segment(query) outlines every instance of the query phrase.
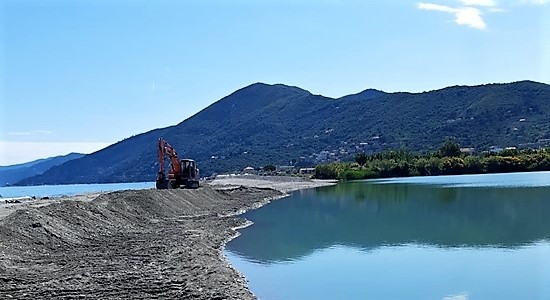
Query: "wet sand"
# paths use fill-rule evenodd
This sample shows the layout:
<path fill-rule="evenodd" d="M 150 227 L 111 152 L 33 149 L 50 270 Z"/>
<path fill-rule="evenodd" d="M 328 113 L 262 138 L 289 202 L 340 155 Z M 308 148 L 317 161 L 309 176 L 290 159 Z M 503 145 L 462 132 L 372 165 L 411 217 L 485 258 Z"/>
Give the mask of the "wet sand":
<path fill-rule="evenodd" d="M 319 187 L 336 184 L 338 180 L 312 180 L 299 177 L 277 176 L 239 175 L 227 175 L 223 176 L 219 176 L 214 180 L 209 183 L 212 186 L 233 186 L 237 185 L 249 187 L 264 188 L 273 189 L 284 193 L 288 193 L 297 190 Z"/>
<path fill-rule="evenodd" d="M 167 298 L 220 299 L 255 299 L 247 287 L 245 279 L 229 264 L 223 255 L 222 249 L 226 242 L 237 235 L 234 229 L 245 225 L 246 221 L 235 216 L 249 209 L 261 207 L 270 200 L 283 197 L 290 190 L 326 185 L 330 183 L 298 180 L 293 184 L 282 184 L 290 179 L 247 178 L 248 182 L 237 180 L 213 181 L 197 190 L 146 190 L 113 192 L 79 199 L 54 199 L 51 204 L 31 203 L 17 207 L 0 204 L 0 232 L 0 299 L 34 299 L 41 298 L 72 299 L 80 298 L 93 299 L 119 299 L 123 298 L 144 299 Z M 271 182 L 271 188 L 264 187 Z"/>

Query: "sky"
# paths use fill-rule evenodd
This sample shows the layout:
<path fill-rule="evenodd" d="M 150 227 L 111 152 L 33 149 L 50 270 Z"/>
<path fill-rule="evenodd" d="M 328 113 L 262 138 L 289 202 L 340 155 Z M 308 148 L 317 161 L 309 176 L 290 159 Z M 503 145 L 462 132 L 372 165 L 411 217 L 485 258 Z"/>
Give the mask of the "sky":
<path fill-rule="evenodd" d="M 0 165 L 8 165 L 71 152 L 90 153 L 136 134 L 177 124 L 234 91 L 256 82 L 279 83 L 301 87 L 313 93 L 331 97 L 339 97 L 372 88 L 388 91 L 422 92 L 454 85 L 471 85 L 529 80 L 550 83 L 550 0 L 374 0 L 370 1 L 304 0 L 211 0 L 191 1 L 89 0 L 73 1 L 2 0 L 0 4 Z"/>

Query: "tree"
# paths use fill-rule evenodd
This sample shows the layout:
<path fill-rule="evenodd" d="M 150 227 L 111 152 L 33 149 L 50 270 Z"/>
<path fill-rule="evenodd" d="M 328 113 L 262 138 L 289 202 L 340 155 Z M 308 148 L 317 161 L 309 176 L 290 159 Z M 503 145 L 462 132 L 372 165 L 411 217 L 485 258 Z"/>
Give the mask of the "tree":
<path fill-rule="evenodd" d="M 458 144 L 451 141 L 447 141 L 440 147 L 439 151 L 439 155 L 442 157 L 459 157 L 461 154 L 460 148 Z"/>
<path fill-rule="evenodd" d="M 263 171 L 268 172 L 272 172 L 276 170 L 276 167 L 273 165 L 266 165 L 263 167 Z"/>
<path fill-rule="evenodd" d="M 315 173 L 314 177 L 317 179 L 337 179 L 338 177 L 338 173 L 336 170 L 336 166 L 335 164 L 332 164 L 328 165 L 320 165 L 316 166 Z"/>
<path fill-rule="evenodd" d="M 367 155 L 364 153 L 359 153 L 355 155 L 355 160 L 360 166 L 364 166 L 366 163 L 368 159 Z"/>
<path fill-rule="evenodd" d="M 499 155 L 504 157 L 507 156 L 513 157 L 519 155 L 519 151 L 518 151 L 515 149 L 505 149 L 499 153 Z"/>

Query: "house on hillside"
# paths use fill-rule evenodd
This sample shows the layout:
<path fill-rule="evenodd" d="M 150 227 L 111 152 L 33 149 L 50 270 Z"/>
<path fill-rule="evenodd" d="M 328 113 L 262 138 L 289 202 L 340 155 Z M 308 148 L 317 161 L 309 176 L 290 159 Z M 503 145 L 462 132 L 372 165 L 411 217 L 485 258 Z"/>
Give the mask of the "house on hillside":
<path fill-rule="evenodd" d="M 491 146 L 489 149 L 490 154 L 491 153 L 495 153 L 497 154 L 503 151 L 504 149 L 500 147 L 495 146 Z"/>
<path fill-rule="evenodd" d="M 299 174 L 304 175 L 308 174 L 309 175 L 314 174 L 315 172 L 315 168 L 300 168 L 299 170 Z"/>
<path fill-rule="evenodd" d="M 255 169 L 253 167 L 249 166 L 243 169 L 243 174 L 253 174 L 255 173 Z"/>
<path fill-rule="evenodd" d="M 473 154 L 475 152 L 475 148 L 469 147 L 463 147 L 465 148 L 460 148 L 460 152 L 466 154 Z"/>
<path fill-rule="evenodd" d="M 293 174 L 294 172 L 294 166 L 277 166 L 276 169 L 277 174 Z"/>

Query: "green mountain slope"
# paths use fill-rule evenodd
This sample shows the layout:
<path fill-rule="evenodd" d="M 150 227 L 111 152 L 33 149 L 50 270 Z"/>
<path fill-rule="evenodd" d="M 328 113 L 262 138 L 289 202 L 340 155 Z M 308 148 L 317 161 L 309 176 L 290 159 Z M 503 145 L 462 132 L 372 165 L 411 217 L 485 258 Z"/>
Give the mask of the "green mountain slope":
<path fill-rule="evenodd" d="M 336 99 L 315 95 L 299 88 L 282 85 L 269 85 L 258 83 L 239 90 L 211 105 L 190 118 L 174 126 L 155 130 L 129 138 L 100 151 L 52 169 L 42 175 L 23 180 L 20 184 L 118 182 L 129 181 L 154 180 L 158 168 L 156 154 L 156 142 L 161 135 L 177 149 L 181 157 L 190 157 L 196 159 L 203 175 L 209 175 L 213 172 L 228 172 L 241 169 L 247 165 L 260 166 L 267 164 L 288 164 L 292 160 L 308 163 L 327 155 L 340 157 L 351 156 L 356 150 L 377 151 L 387 148 L 405 147 L 412 150 L 434 150 L 447 138 L 452 138 L 462 145 L 482 149 L 492 145 L 501 146 L 528 146 L 550 137 L 550 85 L 524 81 L 515 83 L 474 86 L 459 86 L 423 93 L 385 93 L 373 90 Z"/>
<path fill-rule="evenodd" d="M 35 176 L 43 173 L 52 167 L 60 165 L 68 161 L 80 158 L 84 156 L 84 154 L 74 153 L 70 153 L 70 154 L 43 159 L 41 159 L 26 163 L 8 166 L 0 166 L 0 186 L 2 186 L 14 184 L 23 179 L 29 177 Z"/>

